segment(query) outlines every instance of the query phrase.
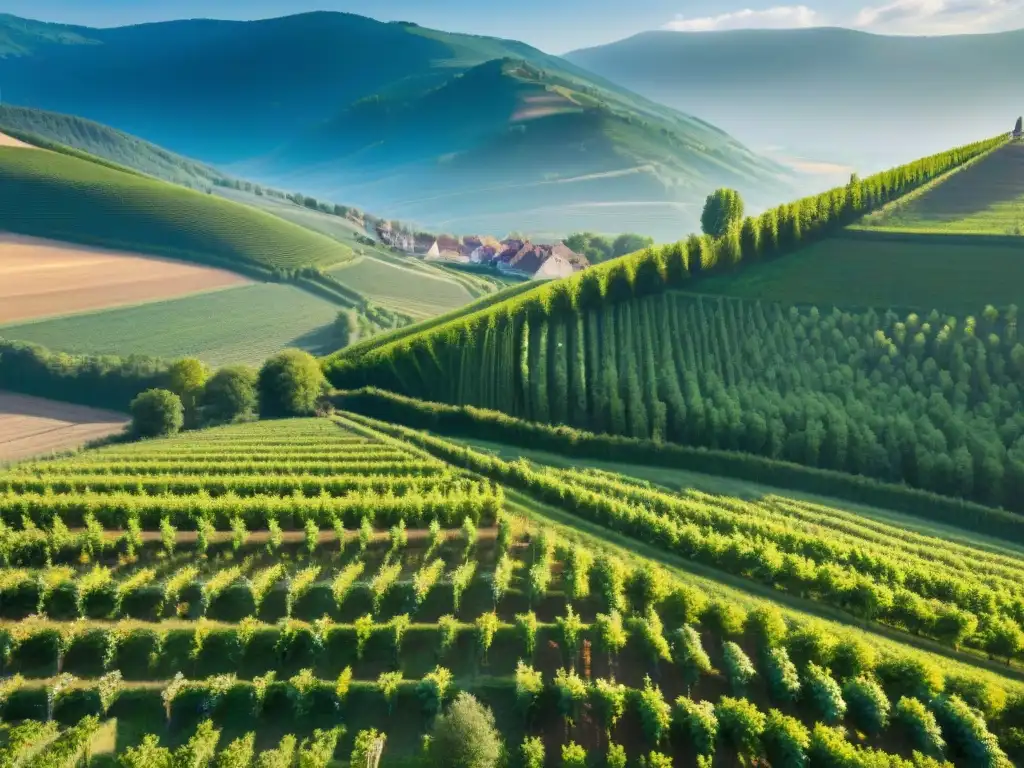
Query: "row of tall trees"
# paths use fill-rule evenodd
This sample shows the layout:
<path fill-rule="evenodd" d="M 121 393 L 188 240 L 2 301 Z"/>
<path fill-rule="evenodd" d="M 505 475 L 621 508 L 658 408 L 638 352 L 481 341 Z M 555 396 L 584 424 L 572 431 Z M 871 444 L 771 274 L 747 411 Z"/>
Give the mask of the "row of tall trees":
<path fill-rule="evenodd" d="M 402 353 L 361 372 L 363 382 L 430 400 L 490 408 L 533 421 L 568 425 L 589 431 L 746 452 L 820 468 L 839 470 L 1024 511 L 1024 348 L 1018 336 L 1016 307 L 1001 312 L 990 306 L 980 317 L 834 311 L 830 312 L 739 300 L 666 293 L 586 311 L 528 315 L 497 312 L 479 330 L 459 329 L 437 339 L 425 336 Z"/>

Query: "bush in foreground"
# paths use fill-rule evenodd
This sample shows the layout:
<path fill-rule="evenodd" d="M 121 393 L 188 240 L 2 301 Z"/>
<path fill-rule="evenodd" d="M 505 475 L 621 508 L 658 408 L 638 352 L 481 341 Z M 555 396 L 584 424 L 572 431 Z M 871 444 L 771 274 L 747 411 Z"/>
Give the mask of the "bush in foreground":
<path fill-rule="evenodd" d="M 493 713 L 470 694 L 460 693 L 454 700 L 445 714 L 438 717 L 430 743 L 429 752 L 430 764 L 440 768 L 493 768 L 497 766 L 502 753 L 501 739 L 496 727 Z"/>

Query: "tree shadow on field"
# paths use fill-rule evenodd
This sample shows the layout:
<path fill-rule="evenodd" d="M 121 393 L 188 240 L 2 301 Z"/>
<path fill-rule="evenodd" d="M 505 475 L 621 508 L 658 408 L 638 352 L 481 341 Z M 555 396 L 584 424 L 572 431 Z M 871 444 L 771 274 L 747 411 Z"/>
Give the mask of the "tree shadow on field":
<path fill-rule="evenodd" d="M 334 327 L 333 323 L 307 332 L 289 341 L 285 346 L 299 348 L 317 356 L 325 355 L 335 351 L 338 347 L 337 341 L 334 334 Z"/>
<path fill-rule="evenodd" d="M 995 205 L 1024 198 L 1024 144 L 1016 143 L 1004 147 L 981 160 L 974 165 L 957 173 L 908 205 L 907 209 L 934 216 L 960 218 L 983 212 Z"/>

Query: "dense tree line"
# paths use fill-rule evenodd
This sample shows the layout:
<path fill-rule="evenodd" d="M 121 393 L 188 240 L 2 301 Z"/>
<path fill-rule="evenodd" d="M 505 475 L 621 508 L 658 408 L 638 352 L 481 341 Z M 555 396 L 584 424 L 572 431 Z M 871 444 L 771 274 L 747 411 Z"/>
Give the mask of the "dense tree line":
<path fill-rule="evenodd" d="M 1024 512 L 1024 345 L 1018 340 L 1016 307 L 1000 312 L 989 306 L 979 317 L 828 311 L 726 299 L 664 294 L 577 313 L 552 310 L 522 319 L 498 313 L 480 330 L 457 329 L 444 338 L 410 342 L 408 352 L 355 372 L 348 382 L 369 383 L 435 401 L 492 408 L 520 418 L 641 439 L 749 453 L 813 467 L 852 473 Z"/>
<path fill-rule="evenodd" d="M 591 232 L 576 232 L 565 239 L 564 244 L 576 253 L 585 256 L 591 264 L 597 264 L 651 247 L 655 244 L 652 238 L 632 233 L 626 233 L 613 237 L 603 235 Z"/>

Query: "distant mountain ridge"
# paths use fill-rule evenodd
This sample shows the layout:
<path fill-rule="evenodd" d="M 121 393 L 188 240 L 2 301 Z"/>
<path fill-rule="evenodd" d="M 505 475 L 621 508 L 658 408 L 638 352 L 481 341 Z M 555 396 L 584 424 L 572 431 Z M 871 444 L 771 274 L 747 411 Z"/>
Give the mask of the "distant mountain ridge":
<path fill-rule="evenodd" d="M 318 12 L 253 22 L 180 21 L 110 29 L 88 29 L 0 17 L 0 71 L 5 101 L 79 115 L 114 127 L 235 174 L 345 200 L 392 217 L 450 226 L 460 231 L 514 229 L 593 229 L 593 217 L 620 216 L 609 231 L 630 229 L 631 206 L 653 203 L 671 212 L 654 234 L 668 239 L 696 226 L 694 208 L 715 185 L 737 185 L 757 206 L 793 196 L 782 167 L 755 154 L 717 127 L 639 96 L 563 60 L 516 41 L 441 32 L 399 22 L 385 23 L 349 14 Z M 561 104 L 559 112 L 539 111 L 523 121 L 522 97 Z M 577 182 L 559 182 L 587 177 L 584 192 Z M 594 205 L 615 207 L 595 214 Z"/>
<path fill-rule="evenodd" d="M 992 34 L 931 37 L 885 36 L 841 28 L 690 32 L 650 31 L 607 45 L 567 53 L 566 59 L 645 96 L 684 111 L 701 115 L 755 149 L 777 147 L 780 154 L 857 165 L 862 170 L 873 170 L 997 132 L 1005 121 L 1008 131 L 1024 100 L 1024 78 L 1020 77 L 1021 52 L 1024 48 L 1024 30 Z"/>

